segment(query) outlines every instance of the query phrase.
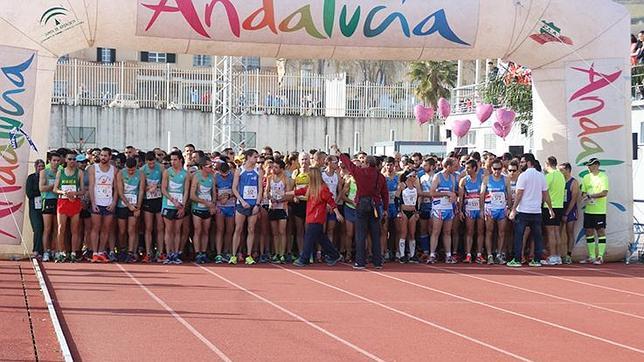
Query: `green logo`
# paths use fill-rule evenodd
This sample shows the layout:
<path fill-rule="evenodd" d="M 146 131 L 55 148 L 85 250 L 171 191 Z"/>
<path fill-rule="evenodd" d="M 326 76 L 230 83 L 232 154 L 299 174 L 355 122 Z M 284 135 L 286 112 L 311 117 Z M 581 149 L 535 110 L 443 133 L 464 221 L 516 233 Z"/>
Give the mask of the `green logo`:
<path fill-rule="evenodd" d="M 63 16 L 67 16 L 68 10 L 61 6 L 55 6 L 57 7 L 52 7 L 45 11 L 41 17 L 40 21 L 41 25 L 46 25 L 52 20 L 54 21 L 56 26 L 60 25 L 60 21 L 58 17 Z"/>

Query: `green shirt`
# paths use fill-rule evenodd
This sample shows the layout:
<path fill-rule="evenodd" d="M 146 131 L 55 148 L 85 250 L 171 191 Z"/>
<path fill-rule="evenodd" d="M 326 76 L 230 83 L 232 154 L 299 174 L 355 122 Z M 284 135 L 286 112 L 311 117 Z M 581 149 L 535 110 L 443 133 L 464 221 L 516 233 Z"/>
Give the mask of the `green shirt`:
<path fill-rule="evenodd" d="M 595 194 L 603 192 L 604 190 L 609 191 L 609 185 L 608 178 L 604 172 L 600 172 L 597 176 L 590 173 L 583 177 L 581 184 L 581 191 L 586 194 Z M 607 214 L 607 197 L 603 197 L 601 198 L 594 198 L 587 202 L 585 207 L 584 212 L 588 214 Z"/>
<path fill-rule="evenodd" d="M 549 195 L 551 199 L 553 209 L 563 208 L 564 204 L 565 198 L 566 181 L 564 175 L 558 170 L 554 170 L 546 174 L 546 179 L 548 190 Z M 544 202 L 544 208 L 546 205 Z"/>

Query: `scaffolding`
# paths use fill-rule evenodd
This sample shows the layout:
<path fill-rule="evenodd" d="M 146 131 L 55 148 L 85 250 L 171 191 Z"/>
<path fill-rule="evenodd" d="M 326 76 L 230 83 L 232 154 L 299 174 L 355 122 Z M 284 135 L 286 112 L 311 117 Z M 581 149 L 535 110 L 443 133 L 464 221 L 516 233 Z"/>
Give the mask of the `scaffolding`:
<path fill-rule="evenodd" d="M 234 111 L 234 103 L 235 95 L 244 93 L 245 87 L 243 80 L 247 78 L 240 75 L 242 74 L 233 70 L 236 68 L 244 67 L 240 57 L 224 56 L 223 57 L 217 56 L 214 60 L 212 68 L 212 109 L 211 116 L 212 122 L 211 126 L 212 130 L 211 137 L 212 141 L 211 148 L 212 151 L 220 151 L 228 147 L 238 150 L 245 147 L 246 124 L 241 114 Z"/>

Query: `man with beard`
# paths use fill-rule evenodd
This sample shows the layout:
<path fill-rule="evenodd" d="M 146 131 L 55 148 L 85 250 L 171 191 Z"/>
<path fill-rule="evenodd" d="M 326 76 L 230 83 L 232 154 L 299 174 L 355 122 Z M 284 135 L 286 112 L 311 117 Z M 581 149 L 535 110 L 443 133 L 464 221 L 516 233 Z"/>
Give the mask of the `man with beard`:
<path fill-rule="evenodd" d="M 88 168 L 89 178 L 89 194 L 91 205 L 92 230 L 90 235 L 93 253 L 92 262 L 107 262 L 116 260 L 113 248 L 115 240 L 109 240 L 113 221 L 113 214 L 115 209 L 117 198 L 115 187 L 116 168 L 110 164 L 111 156 L 111 149 L 107 148 L 103 148 L 100 152 L 99 157 L 99 162 Z M 106 244 L 110 243 L 110 257 L 108 261 L 106 254 Z"/>

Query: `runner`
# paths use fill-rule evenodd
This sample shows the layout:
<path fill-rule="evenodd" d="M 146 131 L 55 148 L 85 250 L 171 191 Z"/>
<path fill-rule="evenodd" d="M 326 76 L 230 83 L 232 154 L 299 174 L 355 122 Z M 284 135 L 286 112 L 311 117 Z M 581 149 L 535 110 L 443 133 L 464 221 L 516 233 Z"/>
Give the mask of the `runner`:
<path fill-rule="evenodd" d="M 288 217 L 287 212 L 285 198 L 286 193 L 292 191 L 292 185 L 291 181 L 285 174 L 286 165 L 283 160 L 278 160 L 273 163 L 271 171 L 265 191 L 270 203 L 268 215 L 270 221 L 273 238 L 275 252 L 272 261 L 274 263 L 284 264 L 286 261 L 286 230 Z"/>
<path fill-rule="evenodd" d="M 417 210 L 418 200 L 418 196 L 420 192 L 420 185 L 415 171 L 411 171 L 402 174 L 400 178 L 401 182 L 395 196 L 402 200 L 402 204 L 400 207 L 400 211 L 396 216 L 401 220 L 400 224 L 400 237 L 398 247 L 399 263 L 418 263 L 418 259 L 416 256 L 416 242 L 415 238 L 416 224 L 419 218 Z M 407 242 L 408 254 L 405 253 Z"/>
<path fill-rule="evenodd" d="M 232 190 L 237 200 L 235 219 L 235 230 L 233 236 L 232 254 L 230 258 L 229 264 L 237 264 L 237 254 L 241 241 L 241 235 L 246 221 L 248 222 L 246 240 L 247 250 L 247 255 L 245 259 L 245 265 L 251 265 L 256 263 L 251 254 L 252 253 L 255 236 L 255 226 L 260 207 L 257 202 L 262 198 L 261 180 L 263 176 L 261 170 L 256 169 L 257 160 L 259 156 L 258 152 L 254 149 L 244 150 L 245 162 L 235 173 Z"/>
<path fill-rule="evenodd" d="M 57 153 L 51 153 L 49 163 L 40 173 L 39 178 L 39 189 L 41 193 L 43 225 L 43 249 L 44 251 L 42 261 L 47 262 L 54 258 L 51 251 L 51 247 L 52 241 L 55 237 L 56 233 L 55 226 L 56 220 L 57 196 L 53 191 L 57 173 L 61 160 L 61 156 Z"/>
<path fill-rule="evenodd" d="M 561 227 L 564 210 L 564 206 L 566 186 L 566 181 L 564 175 L 557 169 L 557 159 L 553 156 L 547 157 L 546 168 L 546 180 L 548 188 L 548 192 L 550 197 L 555 215 L 555 219 L 550 219 L 548 210 L 545 204 L 542 209 L 543 221 L 545 228 L 549 247 L 550 255 L 544 262 L 545 265 L 562 265 L 562 260 L 560 251 L 565 251 L 561 241 Z"/>
<path fill-rule="evenodd" d="M 487 264 L 491 265 L 495 263 L 502 265 L 506 263 L 505 248 L 505 238 L 507 211 L 509 205 L 511 208 L 511 193 L 510 180 L 502 174 L 503 167 L 501 159 L 496 159 L 491 162 L 492 170 L 492 175 L 484 176 L 481 188 L 480 203 L 484 205 L 485 227 L 485 241 L 487 253 Z M 493 255 L 493 236 L 496 225 L 498 231 L 496 259 Z"/>
<path fill-rule="evenodd" d="M 606 247 L 606 235 L 605 231 L 606 225 L 607 201 L 607 197 L 609 189 L 609 183 L 605 172 L 600 171 L 600 161 L 596 158 L 592 158 L 584 164 L 588 167 L 589 173 L 583 177 L 581 184 L 582 200 L 585 204 L 584 213 L 584 226 L 588 251 L 588 258 L 581 263 L 592 263 L 598 265 L 603 264 Z M 595 232 L 597 238 L 595 241 Z"/>
<path fill-rule="evenodd" d="M 354 241 L 356 217 L 355 202 L 354 202 L 357 192 L 357 185 L 353 176 L 349 172 L 347 166 L 341 163 L 341 175 L 343 179 L 343 189 L 340 195 L 344 205 L 344 213 L 345 221 L 344 225 L 345 231 L 345 235 L 341 244 L 341 252 L 344 256 L 344 261 L 349 263 L 353 260 L 352 255 Z M 353 160 L 354 164 L 359 167 L 360 163 L 358 160 Z"/>
<path fill-rule="evenodd" d="M 400 228 L 401 219 L 397 217 L 399 213 L 398 208 L 396 203 L 398 199 L 396 195 L 400 181 L 399 177 L 396 173 L 396 160 L 390 156 L 385 159 L 385 166 L 383 172 L 387 183 L 387 187 L 389 194 L 389 203 L 388 218 L 383 221 L 381 229 L 381 244 L 383 248 L 384 261 L 394 260 L 396 256 L 397 245 L 395 245 L 398 239 L 398 232 Z"/>
<path fill-rule="evenodd" d="M 263 264 L 271 262 L 270 247 L 271 230 L 270 227 L 269 213 L 270 201 L 266 192 L 263 192 L 260 202 L 261 209 L 258 215 L 257 223 L 260 231 L 259 238 L 259 262 Z M 268 178 L 272 171 L 274 160 L 270 157 L 264 157 L 260 155 L 260 159 L 261 163 L 258 164 L 258 169 L 261 168 L 263 176 L 261 182 L 261 189 L 265 191 L 268 184 Z"/>
<path fill-rule="evenodd" d="M 162 215 L 164 219 L 165 227 L 165 236 L 166 248 L 168 255 L 163 264 L 182 264 L 182 260 L 179 256 L 179 252 L 181 243 L 181 226 L 186 215 L 186 202 L 188 202 L 190 180 L 186 171 L 183 167 L 184 158 L 180 151 L 174 151 L 170 153 L 171 167 L 163 173 L 161 188 L 163 199 L 163 204 Z"/>
<path fill-rule="evenodd" d="M 127 158 L 125 164 L 125 168 L 117 173 L 117 187 L 119 198 L 115 213 L 117 220 L 119 231 L 119 240 L 122 244 L 125 240 L 128 240 L 127 246 L 128 254 L 125 261 L 128 263 L 134 263 L 138 261 L 137 250 L 139 240 L 137 226 L 142 206 L 145 187 L 145 177 L 142 171 L 137 169 L 137 160 L 134 158 Z"/>
<path fill-rule="evenodd" d="M 213 201 L 216 197 L 216 188 L 213 173 L 212 166 L 208 158 L 204 156 L 199 158 L 196 163 L 198 170 L 193 176 L 190 188 L 190 198 L 192 201 L 192 216 L 194 228 L 194 234 L 193 241 L 196 254 L 195 262 L 199 264 L 206 264 L 208 260 L 206 253 L 208 245 L 208 241 L 211 222 L 211 216 L 215 214 L 216 210 L 216 205 Z"/>
<path fill-rule="evenodd" d="M 464 173 L 467 175 L 460 180 L 459 185 L 458 212 L 461 220 L 465 221 L 466 227 L 466 246 L 465 250 L 466 254 L 464 261 L 466 263 L 472 263 L 472 251 L 474 233 L 476 232 L 477 238 L 477 254 L 475 260 L 476 264 L 483 264 L 485 260 L 482 255 L 483 244 L 485 236 L 484 219 L 484 212 L 481 203 L 480 197 L 482 182 L 482 177 L 479 176 L 478 161 L 471 159 L 465 162 Z"/>
<path fill-rule="evenodd" d="M 314 167 L 307 170 L 308 174 L 308 185 L 291 193 L 295 196 L 306 196 L 307 200 L 305 243 L 299 258 L 293 263 L 295 266 L 302 267 L 307 265 L 316 243 L 319 243 L 324 251 L 327 265 L 332 266 L 342 259 L 337 250 L 326 236 L 323 230 L 323 225 L 327 217 L 327 207 L 331 207 L 338 221 L 342 222 L 343 218 L 339 211 L 331 193 L 324 182 L 319 168 Z"/>
<path fill-rule="evenodd" d="M 430 250 L 430 255 L 427 261 L 428 265 L 437 262 L 436 249 L 438 245 L 438 241 L 442 231 L 443 244 L 446 256 L 446 263 L 451 264 L 457 263 L 452 256 L 452 252 L 451 248 L 452 244 L 452 222 L 454 218 L 454 205 L 457 201 L 457 197 L 456 190 L 458 185 L 456 176 L 453 171 L 459 166 L 453 158 L 447 158 L 442 162 L 443 170 L 436 174 L 433 179 L 430 191 L 432 198 L 432 230 Z"/>
<path fill-rule="evenodd" d="M 340 178 L 338 170 L 338 157 L 331 155 L 326 157 L 324 163 L 325 167 L 324 170 L 321 164 L 319 168 L 323 170 L 322 175 L 323 180 L 332 194 L 337 206 L 339 199 L 339 194 L 343 187 L 342 179 Z M 327 219 L 325 225 L 325 232 L 327 237 L 335 247 L 337 245 L 335 241 L 336 224 L 337 222 L 335 215 L 329 207 L 327 210 Z M 321 261 L 320 249 L 318 251 L 317 260 Z"/>
<path fill-rule="evenodd" d="M 145 192 L 142 207 L 145 227 L 144 236 L 146 251 L 142 261 L 146 263 L 154 261 L 161 262 L 165 261 L 164 246 L 165 234 L 164 222 L 161 215 L 162 205 L 161 183 L 162 181 L 163 169 L 157 160 L 159 160 L 153 151 L 145 153 L 145 164 L 142 169 L 145 181 Z M 156 254 L 152 246 L 154 238 L 156 241 Z"/>
<path fill-rule="evenodd" d="M 114 166 L 110 164 L 111 158 L 111 149 L 107 148 L 103 148 L 100 152 L 99 157 L 99 162 L 93 165 L 88 171 L 90 175 L 90 185 L 89 194 L 92 214 L 91 219 L 92 225 L 91 240 L 93 253 L 92 258 L 92 262 L 108 262 L 117 260 L 114 251 L 114 246 L 115 240 L 109 238 L 112 231 L 113 217 L 117 199 L 117 194 L 115 186 L 116 170 Z M 109 243 L 110 249 L 109 260 L 106 254 L 106 248 Z"/>
<path fill-rule="evenodd" d="M 232 241 L 235 224 L 235 208 L 236 200 L 233 194 L 232 189 L 234 175 L 231 171 L 230 164 L 224 161 L 219 161 L 219 170 L 215 176 L 216 190 L 217 194 L 217 208 L 215 217 L 216 225 L 215 247 L 216 251 L 215 262 L 217 264 L 230 261 L 230 255 L 227 253 L 231 251 Z"/>
<path fill-rule="evenodd" d="M 572 175 L 572 168 L 570 164 L 566 162 L 559 165 L 559 171 L 564 175 L 566 182 L 564 209 L 562 220 L 567 238 L 567 243 L 564 244 L 566 249 L 563 261 L 564 264 L 572 264 L 572 253 L 575 243 L 575 226 L 578 219 L 577 215 L 578 209 L 578 204 L 580 193 L 579 191 L 580 187 L 578 182 Z"/>
<path fill-rule="evenodd" d="M 88 160 L 85 155 L 79 154 L 76 158 L 78 167 L 83 173 L 83 178 L 82 182 L 85 192 L 81 198 L 82 208 L 80 214 L 80 225 L 79 230 L 82 237 L 82 244 L 83 257 L 86 261 L 90 261 L 92 257 L 91 241 L 91 205 L 89 197 L 89 183 Z"/>
<path fill-rule="evenodd" d="M 431 184 L 435 174 L 436 160 L 428 156 L 423 162 L 422 166 L 423 174 L 420 178 L 420 185 L 421 189 L 419 193 L 420 202 L 419 209 L 419 239 L 423 255 L 422 257 L 425 262 L 428 258 L 430 253 L 430 236 L 432 233 L 431 213 L 432 209 Z"/>
<path fill-rule="evenodd" d="M 55 257 L 55 262 L 60 263 L 68 260 L 71 262 L 77 262 L 81 261 L 81 253 L 79 225 L 80 223 L 80 213 L 82 206 L 80 198 L 85 194 L 82 181 L 83 172 L 78 169 L 76 162 L 77 153 L 73 152 L 66 155 L 66 168 L 57 171 L 53 192 L 58 195 L 59 199 L 57 203 L 58 223 L 58 252 Z M 69 234 L 71 235 L 71 254 L 68 259 L 66 252 L 65 241 L 67 234 L 67 223 L 68 219 L 70 222 Z"/>
<path fill-rule="evenodd" d="M 303 251 L 304 232 L 307 203 L 306 195 L 301 195 L 293 199 L 292 210 L 292 214 L 295 226 L 296 233 L 295 233 L 298 250 L 301 255 L 302 249 Z M 305 152 L 299 153 L 299 162 L 300 168 L 294 171 L 292 175 L 295 184 L 294 189 L 296 191 L 300 189 L 304 189 L 308 184 L 308 170 L 310 167 L 310 155 Z"/>

